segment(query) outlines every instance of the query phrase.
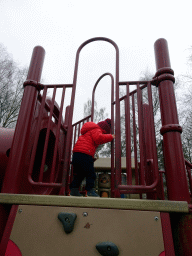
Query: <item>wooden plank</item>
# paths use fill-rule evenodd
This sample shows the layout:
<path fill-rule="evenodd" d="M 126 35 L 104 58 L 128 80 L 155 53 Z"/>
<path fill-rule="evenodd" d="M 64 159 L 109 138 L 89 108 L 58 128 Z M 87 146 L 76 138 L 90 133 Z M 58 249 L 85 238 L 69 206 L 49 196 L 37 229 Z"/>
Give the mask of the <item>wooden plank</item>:
<path fill-rule="evenodd" d="M 0 203 L 9 204 L 14 204 L 37 205 L 41 205 L 60 206 L 83 207 L 101 208 L 112 209 L 118 209 L 141 210 L 149 211 L 172 212 L 189 212 L 188 203 L 184 201 L 179 202 L 177 201 L 155 200 L 132 199 L 108 198 L 81 197 L 64 196 L 44 195 L 36 195 L 14 194 L 10 194 L 0 193 Z"/>

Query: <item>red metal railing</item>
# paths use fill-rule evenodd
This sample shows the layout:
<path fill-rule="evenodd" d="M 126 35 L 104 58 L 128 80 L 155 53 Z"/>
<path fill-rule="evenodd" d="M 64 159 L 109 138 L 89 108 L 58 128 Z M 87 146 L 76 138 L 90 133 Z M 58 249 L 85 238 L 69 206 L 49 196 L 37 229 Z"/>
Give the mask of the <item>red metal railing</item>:
<path fill-rule="evenodd" d="M 34 48 L 27 79 L 24 84 L 24 93 L 21 106 L 13 141 L 12 147 L 2 189 L 2 192 L 6 193 L 43 194 L 59 193 L 59 188 L 63 186 L 62 179 L 65 173 L 63 171 L 63 166 L 64 162 L 67 162 L 66 155 L 66 141 L 68 137 L 69 115 L 69 107 L 66 108 L 65 121 L 62 120 L 66 89 L 73 87 L 73 84 L 51 85 L 44 85 L 40 84 L 40 80 L 43 64 L 45 52 L 43 48 L 38 46 Z M 55 101 L 56 97 L 56 93 L 61 89 L 61 102 L 59 107 Z M 52 97 L 48 96 L 48 91 L 52 90 Z"/>
<path fill-rule="evenodd" d="M 116 184 L 118 189 L 119 189 L 121 194 L 132 193 L 139 193 L 155 192 L 155 189 L 158 184 L 159 180 L 158 162 L 157 155 L 155 133 L 153 111 L 152 97 L 151 86 L 151 82 L 147 81 L 138 81 L 134 82 L 119 82 L 119 85 L 126 85 L 126 95 L 120 98 L 120 102 L 124 101 L 125 112 L 125 121 L 124 125 L 126 146 L 126 163 L 127 185 Z M 132 158 L 134 158 L 135 168 L 135 185 L 132 184 L 133 179 L 133 175 L 131 165 Z M 142 90 L 146 88 L 147 90 L 146 98 L 147 97 L 148 104 L 144 104 L 143 101 Z M 117 180 L 117 176 L 121 174 L 121 168 L 120 170 L 116 168 L 114 176 L 115 180 Z M 130 85 L 136 85 L 136 90 L 130 91 Z M 144 108 L 147 108 L 147 113 L 144 113 Z M 148 138 L 146 138 L 145 134 L 148 134 Z M 147 181 L 147 176 L 150 177 Z"/>
<path fill-rule="evenodd" d="M 34 186 L 57 187 L 61 187 L 62 183 L 57 183 L 56 181 L 58 174 L 56 171 L 57 170 L 61 172 L 61 166 L 65 159 L 65 154 L 60 157 L 59 163 L 57 159 L 58 156 L 59 140 L 61 140 L 60 143 L 63 143 L 63 147 L 61 144 L 61 148 L 64 149 L 65 140 L 67 131 L 67 114 L 65 114 L 65 126 L 62 119 L 66 88 L 71 88 L 73 84 L 63 84 L 61 85 L 44 85 L 43 95 L 41 97 L 39 94 L 39 100 L 37 105 L 39 109 L 38 117 L 36 122 L 37 124 L 34 132 L 35 136 L 34 137 L 33 148 L 31 154 L 30 162 L 28 172 L 28 182 Z M 38 142 L 40 138 L 40 133 L 42 129 L 42 122 L 46 120 L 46 133 L 43 150 L 42 158 L 39 164 L 41 165 L 35 168 L 39 168 L 39 172 L 34 168 L 36 156 L 37 152 Z M 48 146 L 50 138 L 51 127 L 54 132 L 55 139 L 53 143 L 53 157 L 49 167 L 46 166 L 46 160 L 48 156 Z M 61 99 L 60 108 L 55 106 L 55 99 L 56 93 L 59 88 L 61 89 Z M 53 89 L 52 97 L 50 100 L 50 95 L 47 103 L 46 99 L 47 93 L 47 89 Z M 45 166 L 50 169 L 48 177 L 46 177 L 46 182 L 43 182 L 44 178 L 47 174 L 45 168 Z M 47 112 L 47 117 L 44 116 L 45 109 Z M 33 177 L 35 171 L 35 181 Z M 54 121 L 54 129 L 53 126 L 53 119 Z M 61 138 L 61 131 L 62 133 L 62 141 Z M 57 166 L 55 165 L 57 161 Z"/>
<path fill-rule="evenodd" d="M 84 123 L 91 121 L 92 117 L 92 115 L 90 115 L 86 117 L 77 122 L 72 125 L 73 129 L 73 142 L 72 147 L 74 146 L 76 142 L 80 135 L 80 131 Z"/>
<path fill-rule="evenodd" d="M 70 156 L 70 160 L 72 157 L 72 150 L 76 142 L 81 134 L 80 132 L 82 127 L 84 123 L 91 121 L 92 117 L 92 115 L 90 115 L 80 120 L 72 125 L 73 132 L 72 133 L 72 137 L 70 149 L 71 154 Z M 68 194 L 69 190 L 69 186 L 72 181 L 73 177 L 73 169 L 71 165 L 70 171 L 68 173 L 67 180 L 66 191 Z M 70 162 L 71 164 L 71 161 Z"/>

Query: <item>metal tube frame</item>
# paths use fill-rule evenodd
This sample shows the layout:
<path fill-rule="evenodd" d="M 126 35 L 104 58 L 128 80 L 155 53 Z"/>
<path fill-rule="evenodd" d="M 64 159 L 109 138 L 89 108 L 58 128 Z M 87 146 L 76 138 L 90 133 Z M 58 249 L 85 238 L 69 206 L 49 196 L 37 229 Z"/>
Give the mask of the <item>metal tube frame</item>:
<path fill-rule="evenodd" d="M 113 105 L 114 99 L 114 78 L 112 74 L 110 73 L 105 73 L 99 77 L 94 86 L 92 93 L 92 104 L 91 119 L 92 123 L 94 119 L 94 111 L 95 93 L 98 83 L 102 80 L 101 79 L 106 76 L 110 76 L 111 80 L 111 133 L 114 134 L 114 103 Z M 114 141 L 112 141 L 111 144 L 111 194 L 112 198 L 114 196 L 115 186 L 115 174 L 116 176 L 114 165 Z"/>
<path fill-rule="evenodd" d="M 119 90 L 119 51 L 118 47 L 115 42 L 110 39 L 103 37 L 96 37 L 88 40 L 81 44 L 77 51 L 75 65 L 73 83 L 73 87 L 70 106 L 69 115 L 69 124 L 67 138 L 66 143 L 66 157 L 67 161 L 65 162 L 64 163 L 63 171 L 64 175 L 63 176 L 62 183 L 63 191 L 65 191 L 66 187 L 66 178 L 68 173 L 70 162 L 70 150 L 67 150 L 71 147 L 72 129 L 73 110 L 74 108 L 75 94 L 77 81 L 77 77 L 79 60 L 80 53 L 83 47 L 92 42 L 97 41 L 105 41 L 112 44 L 114 47 L 116 51 L 116 78 L 115 82 L 116 88 L 116 102 L 117 100 L 116 109 L 116 116 L 117 120 L 116 121 L 115 132 L 116 136 L 115 151 L 116 152 L 115 157 L 115 161 L 117 177 L 116 182 L 116 190 L 118 190 L 117 187 L 121 182 L 121 152 L 120 131 L 120 111 Z M 117 192 L 118 198 L 121 195 Z"/>

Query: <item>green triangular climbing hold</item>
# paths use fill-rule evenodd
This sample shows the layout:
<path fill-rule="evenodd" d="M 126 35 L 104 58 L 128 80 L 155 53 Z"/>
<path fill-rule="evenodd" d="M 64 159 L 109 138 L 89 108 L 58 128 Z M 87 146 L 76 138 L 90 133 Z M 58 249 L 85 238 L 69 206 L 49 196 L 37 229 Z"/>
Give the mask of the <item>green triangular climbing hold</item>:
<path fill-rule="evenodd" d="M 119 254 L 119 250 L 118 248 L 114 243 L 110 242 L 100 242 L 102 243 L 98 243 L 96 246 L 96 248 L 101 255 L 104 256 L 118 256 Z"/>
<path fill-rule="evenodd" d="M 72 232 L 74 228 L 74 224 L 77 217 L 78 216 L 74 213 L 66 213 L 62 212 L 58 214 L 58 218 L 61 222 L 63 225 L 64 230 L 66 234 L 68 234 Z"/>

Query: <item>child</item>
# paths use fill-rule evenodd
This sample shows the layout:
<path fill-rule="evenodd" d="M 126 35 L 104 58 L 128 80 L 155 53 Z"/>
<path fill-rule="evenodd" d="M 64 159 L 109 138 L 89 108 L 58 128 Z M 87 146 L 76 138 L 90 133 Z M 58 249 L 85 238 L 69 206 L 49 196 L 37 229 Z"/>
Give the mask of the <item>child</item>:
<path fill-rule="evenodd" d="M 73 149 L 73 157 L 72 161 L 73 167 L 73 176 L 74 174 L 73 180 L 70 186 L 70 195 L 75 196 L 83 196 L 79 192 L 79 187 L 83 179 L 86 177 L 86 186 L 85 188 L 86 192 L 86 196 L 91 196 L 100 197 L 93 188 L 96 176 L 94 169 L 94 156 L 97 146 L 111 141 L 115 138 L 115 135 L 110 134 L 111 126 L 111 119 L 107 119 L 104 121 L 102 121 L 97 124 L 90 122 L 85 123 L 82 127 L 81 131 L 81 135 L 77 141 Z"/>

